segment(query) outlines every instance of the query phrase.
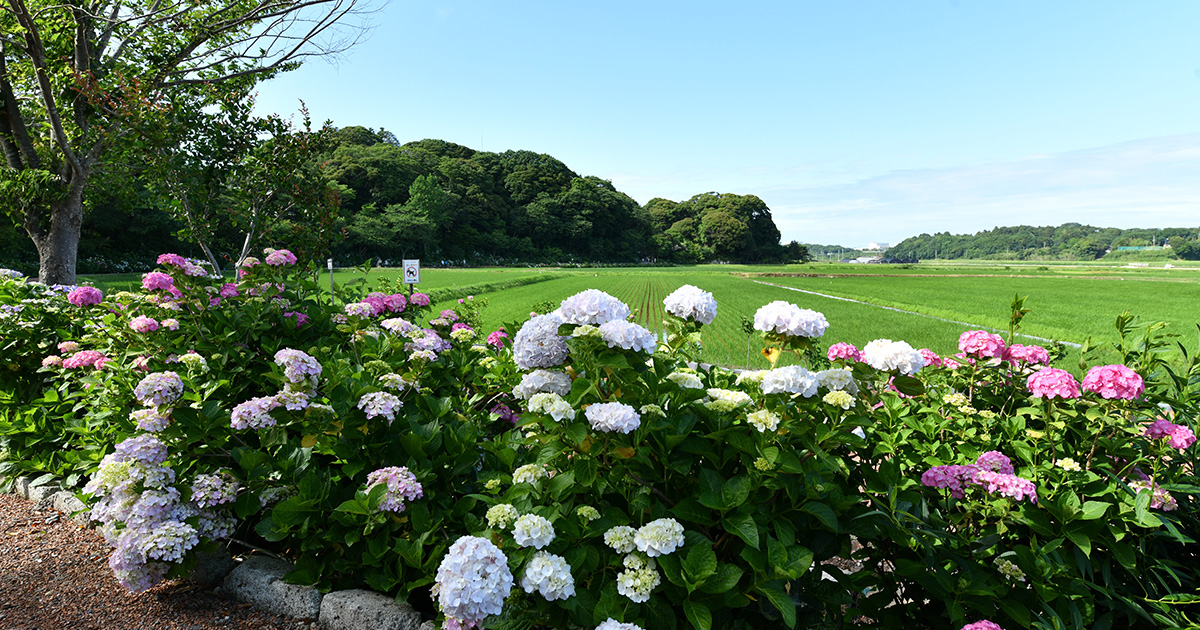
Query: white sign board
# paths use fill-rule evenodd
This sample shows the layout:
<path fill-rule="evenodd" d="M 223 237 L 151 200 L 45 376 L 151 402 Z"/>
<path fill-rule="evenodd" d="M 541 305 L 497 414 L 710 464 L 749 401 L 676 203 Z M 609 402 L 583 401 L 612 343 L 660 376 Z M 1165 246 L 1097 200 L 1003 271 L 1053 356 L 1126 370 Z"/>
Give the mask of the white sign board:
<path fill-rule="evenodd" d="M 403 270 L 403 282 L 406 284 L 419 284 L 420 280 L 420 263 L 419 259 L 405 259 L 402 266 Z"/>

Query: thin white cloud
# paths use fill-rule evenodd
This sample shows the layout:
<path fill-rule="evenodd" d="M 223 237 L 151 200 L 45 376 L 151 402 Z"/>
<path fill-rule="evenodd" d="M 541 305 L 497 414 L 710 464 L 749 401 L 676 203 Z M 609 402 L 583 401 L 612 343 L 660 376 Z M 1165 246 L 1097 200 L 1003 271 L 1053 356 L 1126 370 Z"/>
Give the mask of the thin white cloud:
<path fill-rule="evenodd" d="M 1133 141 L 1109 146 L 1049 155 L 1038 155 L 1015 161 L 951 168 L 897 171 L 848 183 L 829 185 L 782 184 L 754 191 L 768 203 L 785 240 L 858 246 L 873 241 L 896 243 L 910 236 L 933 232 L 973 233 L 999 226 L 1026 225 L 1055 225 L 1074 221 L 1104 227 L 1180 227 L 1200 224 L 1200 133 Z"/>

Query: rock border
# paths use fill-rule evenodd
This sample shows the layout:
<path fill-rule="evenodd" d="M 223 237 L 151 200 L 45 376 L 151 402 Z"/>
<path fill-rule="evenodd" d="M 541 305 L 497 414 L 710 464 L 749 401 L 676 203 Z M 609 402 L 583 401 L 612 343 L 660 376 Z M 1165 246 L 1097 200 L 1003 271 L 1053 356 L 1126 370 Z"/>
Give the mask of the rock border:
<path fill-rule="evenodd" d="M 213 554 L 202 558 L 192 579 L 204 584 L 219 584 L 217 592 L 227 595 L 267 613 L 303 620 L 316 620 L 320 627 L 329 630 L 437 630 L 434 621 L 422 619 L 419 613 L 409 605 L 377 592 L 363 589 L 348 589 L 323 594 L 315 587 L 287 583 L 282 579 L 292 566 L 285 561 L 268 555 L 253 555 L 238 560 L 226 554 Z M 95 526 L 88 515 L 88 506 L 70 491 L 62 489 L 58 481 L 33 486 L 33 477 L 13 477 L 10 492 L 37 504 L 37 509 L 51 508 L 68 515 L 75 522 L 86 528 Z"/>

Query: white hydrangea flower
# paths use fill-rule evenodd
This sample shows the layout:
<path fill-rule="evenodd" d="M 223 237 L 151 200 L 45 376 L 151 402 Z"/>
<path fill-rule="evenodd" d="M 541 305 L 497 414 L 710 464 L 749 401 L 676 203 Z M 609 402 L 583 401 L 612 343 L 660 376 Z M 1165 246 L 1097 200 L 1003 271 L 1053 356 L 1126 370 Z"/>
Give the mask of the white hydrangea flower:
<path fill-rule="evenodd" d="M 666 378 L 681 388 L 690 389 L 702 389 L 703 385 L 699 376 L 694 373 L 680 370 L 671 373 Z"/>
<path fill-rule="evenodd" d="M 602 338 L 610 348 L 619 347 L 626 350 L 632 350 L 640 352 L 653 352 L 656 346 L 656 339 L 652 332 L 638 324 L 622 320 L 613 320 L 601 324 L 599 328 Z"/>
<path fill-rule="evenodd" d="M 577 508 L 576 513 L 579 517 L 589 522 L 599 519 L 601 515 L 597 509 L 591 506 L 584 505 Z"/>
<path fill-rule="evenodd" d="M 525 567 L 525 571 L 521 584 L 527 593 L 539 592 L 547 601 L 564 600 L 575 594 L 574 580 L 571 572 L 571 568 L 563 557 L 543 551 L 539 551 L 534 554 Z"/>
<path fill-rule="evenodd" d="M 635 533 L 634 542 L 639 551 L 651 557 L 670 554 L 684 544 L 683 526 L 672 518 L 660 518 L 644 525 Z"/>
<path fill-rule="evenodd" d="M 489 508 L 486 514 L 486 518 L 490 527 L 502 529 L 506 529 L 520 515 L 514 506 L 510 504 L 499 504 Z"/>
<path fill-rule="evenodd" d="M 780 419 L 777 415 L 768 410 L 763 409 L 748 414 L 747 421 L 761 432 L 775 432 L 778 427 Z"/>
<path fill-rule="evenodd" d="M 769 370 L 758 370 L 754 371 L 744 371 L 739 373 L 735 381 L 736 386 L 748 385 L 760 387 L 763 379 Z"/>
<path fill-rule="evenodd" d="M 634 554 L 625 556 L 624 563 L 627 569 L 617 575 L 617 587 L 618 593 L 637 603 L 643 603 L 648 600 L 651 593 L 661 582 L 661 578 L 656 570 L 654 561 Z"/>
<path fill-rule="evenodd" d="M 640 427 L 640 415 L 632 406 L 618 402 L 591 404 L 585 411 L 585 415 L 591 425 L 595 430 L 603 432 L 618 432 L 627 434 Z"/>
<path fill-rule="evenodd" d="M 576 412 L 562 397 L 555 393 L 537 393 L 530 398 L 528 406 L 529 410 L 534 413 L 542 413 L 551 416 L 555 421 L 562 422 L 570 419 L 574 419 Z"/>
<path fill-rule="evenodd" d="M 819 386 L 819 382 L 815 374 L 801 366 L 788 366 L 769 370 L 762 379 L 761 387 L 764 394 L 784 393 L 795 394 L 800 394 L 807 398 L 811 397 L 817 394 Z"/>
<path fill-rule="evenodd" d="M 645 630 L 638 625 L 631 623 L 625 623 L 619 622 L 612 618 L 608 618 L 594 629 L 596 630 Z"/>
<path fill-rule="evenodd" d="M 717 315 L 717 303 L 712 294 L 692 285 L 684 285 L 666 297 L 663 302 L 667 312 L 681 319 L 697 322 L 704 325 L 710 325 Z"/>
<path fill-rule="evenodd" d="M 705 403 L 705 407 L 718 412 L 727 412 L 735 410 L 744 406 L 752 401 L 751 397 L 747 394 L 740 391 L 715 388 L 708 388 L 707 393 L 712 400 Z"/>
<path fill-rule="evenodd" d="M 842 390 L 834 390 L 827 393 L 822 399 L 826 403 L 834 406 L 838 406 L 845 410 L 847 410 L 854 405 L 854 399 L 849 392 Z"/>
<path fill-rule="evenodd" d="M 616 298 L 602 291 L 594 289 L 589 289 L 563 300 L 558 311 L 565 323 L 599 325 L 610 321 L 626 319 L 630 313 L 629 307 Z"/>
<path fill-rule="evenodd" d="M 632 527 L 626 526 L 617 526 L 608 530 L 604 535 L 604 543 L 616 551 L 623 554 L 632 552 L 636 547 L 634 540 L 636 532 Z"/>
<path fill-rule="evenodd" d="M 443 559 L 436 574 L 433 592 L 443 613 L 451 618 L 476 624 L 491 615 L 501 614 L 504 600 L 510 594 L 514 581 L 507 564 L 507 557 L 490 541 L 480 537 L 462 536 L 452 545 Z"/>
<path fill-rule="evenodd" d="M 867 344 L 862 351 L 863 361 L 875 368 L 882 371 L 895 371 L 905 375 L 912 375 L 924 367 L 925 362 L 921 354 L 905 341 L 894 341 L 887 339 L 877 339 Z"/>
<path fill-rule="evenodd" d="M 836 368 L 825 370 L 816 373 L 819 384 L 829 390 L 843 390 L 853 395 L 857 394 L 859 390 L 850 370 Z"/>
<path fill-rule="evenodd" d="M 378 379 L 382 386 L 397 391 L 404 391 L 414 384 L 407 380 L 402 376 L 395 373 L 389 373 L 380 376 Z"/>
<path fill-rule="evenodd" d="M 829 325 L 823 314 L 809 309 L 802 309 L 793 304 L 781 300 L 772 302 L 758 309 L 754 317 L 754 328 L 761 331 L 801 337 L 817 338 L 823 336 Z"/>
<path fill-rule="evenodd" d="M 513 474 L 513 483 L 533 483 L 548 476 L 544 466 L 539 464 L 528 464 L 518 467 Z"/>
<path fill-rule="evenodd" d="M 535 316 L 525 323 L 517 333 L 513 342 L 513 359 L 522 370 L 531 370 L 536 368 L 557 366 L 565 361 L 569 353 L 564 336 L 558 335 L 558 328 L 564 322 L 561 316 L 556 313 Z"/>
<path fill-rule="evenodd" d="M 665 413 L 659 404 L 646 404 L 639 409 L 639 413 L 644 416 L 649 415 L 665 416 Z"/>
<path fill-rule="evenodd" d="M 528 400 L 536 393 L 552 393 L 565 397 L 570 391 L 572 383 L 571 378 L 563 371 L 538 369 L 523 375 L 520 383 L 514 388 L 513 392 L 516 397 L 523 400 Z"/>
<path fill-rule="evenodd" d="M 519 517 L 513 524 L 513 534 L 514 542 L 522 547 L 533 547 L 537 549 L 541 549 L 550 543 L 556 536 L 551 522 L 545 518 L 535 514 L 526 514 Z"/>

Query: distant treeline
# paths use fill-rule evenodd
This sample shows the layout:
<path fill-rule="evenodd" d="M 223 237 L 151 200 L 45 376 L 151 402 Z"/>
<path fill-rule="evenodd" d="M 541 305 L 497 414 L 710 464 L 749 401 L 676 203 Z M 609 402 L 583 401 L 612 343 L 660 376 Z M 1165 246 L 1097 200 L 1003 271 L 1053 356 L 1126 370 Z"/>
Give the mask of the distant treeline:
<path fill-rule="evenodd" d="M 1103 228 L 1075 223 L 1067 223 L 1060 226 L 1035 227 L 1031 226 L 999 227 L 974 234 L 957 235 L 946 232 L 924 234 L 906 239 L 888 250 L 885 256 L 901 258 L 935 259 L 1087 260 L 1093 260 L 1108 256 L 1136 255 L 1169 258 L 1200 259 L 1200 231 L 1196 228 Z"/>
<path fill-rule="evenodd" d="M 677 202 L 656 197 L 643 206 L 602 178 L 580 175 L 552 156 L 526 151 L 484 152 L 441 140 L 424 140 L 400 144 L 390 132 L 354 126 L 333 130 L 329 149 L 312 158 L 337 191 L 338 207 L 332 227 L 337 236 L 329 254 L 342 266 L 369 260 L 397 264 L 404 258 L 421 258 L 428 264 L 472 265 L 731 262 L 770 263 L 809 260 L 805 248 L 797 243 L 783 245 L 768 206 L 757 196 L 708 192 Z M 173 201 L 149 196 L 109 195 L 98 185 L 88 198 L 80 249 L 79 272 L 139 271 L 151 266 L 157 253 L 170 250 L 200 258 L 197 248 L 179 237 L 181 225 L 166 209 Z M 6 225 L 0 229 L 0 266 L 36 270 L 37 256 L 23 231 Z M 213 249 L 225 264 L 235 258 L 242 242 L 240 226 L 214 221 Z M 286 246 L 285 237 L 269 239 L 274 246 Z"/>

